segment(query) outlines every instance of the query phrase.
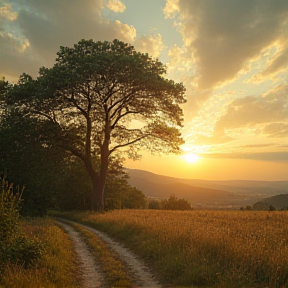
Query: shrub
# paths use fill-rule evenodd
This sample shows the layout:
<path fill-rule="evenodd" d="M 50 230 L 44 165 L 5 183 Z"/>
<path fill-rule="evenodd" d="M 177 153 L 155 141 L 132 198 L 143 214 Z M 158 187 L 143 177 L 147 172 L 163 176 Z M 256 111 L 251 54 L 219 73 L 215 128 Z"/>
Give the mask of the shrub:
<path fill-rule="evenodd" d="M 4 176 L 2 176 L 0 186 L 0 260 L 0 274 L 7 264 L 18 264 L 22 265 L 26 268 L 30 266 L 41 257 L 43 250 L 42 243 L 34 239 L 30 239 L 20 233 L 18 228 L 19 222 L 19 214 L 21 202 L 22 202 L 21 197 L 23 190 L 22 188 L 21 192 L 19 186 L 16 187 L 16 193 L 14 193 L 13 184 L 9 184 L 6 180 Z"/>
<path fill-rule="evenodd" d="M 31 266 L 37 262 L 41 257 L 44 251 L 44 247 L 40 241 L 36 239 L 32 239 L 24 235 L 20 235 L 13 240 L 15 241 L 10 242 L 6 247 L 6 251 L 4 251 L 4 255 L 6 255 L 6 263 L 8 260 L 10 264 L 18 264 L 22 265 L 26 268 L 30 267 Z"/>
<path fill-rule="evenodd" d="M 153 209 L 172 210 L 193 210 L 192 206 L 191 205 L 187 200 L 183 199 L 179 199 L 174 195 L 173 194 L 167 199 L 159 201 L 155 200 L 150 201 L 149 206 L 148 204 L 148 209 Z"/>
<path fill-rule="evenodd" d="M 19 213 L 21 201 L 21 197 L 23 190 L 22 188 L 21 192 L 19 186 L 16 187 L 16 193 L 14 193 L 13 184 L 9 184 L 7 180 L 2 175 L 0 185 L 0 238 L 0 242 L 7 241 L 15 235 L 17 231 L 17 227 L 19 220 Z"/>

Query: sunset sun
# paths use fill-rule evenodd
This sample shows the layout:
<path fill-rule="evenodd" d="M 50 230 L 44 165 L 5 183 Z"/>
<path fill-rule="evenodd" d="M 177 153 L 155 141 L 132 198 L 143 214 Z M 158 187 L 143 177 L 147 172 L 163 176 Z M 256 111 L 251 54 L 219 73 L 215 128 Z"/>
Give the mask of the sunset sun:
<path fill-rule="evenodd" d="M 185 160 L 189 163 L 194 163 L 198 161 L 200 157 L 199 156 L 199 155 L 192 153 L 186 153 L 188 154 L 184 154 L 183 156 Z"/>

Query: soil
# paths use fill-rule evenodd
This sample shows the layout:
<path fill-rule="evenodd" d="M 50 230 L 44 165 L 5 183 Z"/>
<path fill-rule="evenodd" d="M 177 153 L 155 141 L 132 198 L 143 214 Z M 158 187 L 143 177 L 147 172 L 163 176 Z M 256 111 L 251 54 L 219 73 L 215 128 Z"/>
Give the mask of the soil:
<path fill-rule="evenodd" d="M 99 271 L 99 268 L 97 267 L 93 257 L 90 252 L 87 245 L 83 241 L 80 237 L 80 234 L 71 227 L 71 226 L 58 221 L 56 222 L 65 229 L 69 235 L 74 245 L 74 248 L 77 255 L 80 263 L 80 267 L 79 267 L 83 284 L 83 288 L 100 288 L 103 282 L 103 278 Z"/>
<path fill-rule="evenodd" d="M 104 233 L 97 230 L 84 225 L 81 226 L 96 234 L 102 241 L 106 242 L 110 249 L 111 249 L 119 255 L 119 257 L 132 273 L 135 284 L 134 288 L 138 287 L 145 288 L 161 288 L 162 286 L 156 281 L 155 277 L 151 272 L 149 268 L 143 263 L 130 251 L 121 244 L 115 241 L 109 237 Z M 103 282 L 103 276 L 100 274 L 99 269 L 96 265 L 94 260 L 87 246 L 80 237 L 79 233 L 74 230 L 70 225 L 57 221 L 57 223 L 63 227 L 67 231 L 71 238 L 73 242 L 75 247 L 75 251 L 78 256 L 81 263 L 81 272 L 83 279 L 83 288 L 95 288 L 102 287 L 101 285 Z M 65 220 L 65 223 L 73 222 Z"/>

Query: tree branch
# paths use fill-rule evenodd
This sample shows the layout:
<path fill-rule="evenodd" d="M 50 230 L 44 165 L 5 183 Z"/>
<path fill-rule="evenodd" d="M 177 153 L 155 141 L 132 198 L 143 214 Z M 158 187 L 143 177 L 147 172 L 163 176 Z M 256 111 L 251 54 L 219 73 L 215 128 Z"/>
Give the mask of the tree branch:
<path fill-rule="evenodd" d="M 133 140 L 134 141 L 125 142 L 127 143 L 117 145 L 114 147 L 109 151 L 109 155 L 110 155 L 116 150 L 120 148 L 122 148 L 128 146 L 132 144 L 134 144 L 147 137 L 151 135 L 148 134 L 146 135 L 144 135 L 138 138 Z"/>

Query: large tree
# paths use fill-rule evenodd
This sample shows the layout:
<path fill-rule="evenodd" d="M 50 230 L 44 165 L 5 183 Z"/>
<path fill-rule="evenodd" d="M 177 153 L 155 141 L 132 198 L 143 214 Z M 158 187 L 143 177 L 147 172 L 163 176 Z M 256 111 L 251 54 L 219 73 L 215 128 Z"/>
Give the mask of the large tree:
<path fill-rule="evenodd" d="M 33 115 L 42 121 L 46 121 L 46 132 L 50 139 L 82 160 L 93 183 L 92 209 L 103 210 L 104 206 L 104 190 L 109 160 L 110 155 L 118 150 L 129 153 L 129 157 L 137 157 L 139 150 L 146 148 L 153 151 L 159 151 L 169 153 L 175 153 L 179 151 L 179 145 L 183 144 L 180 131 L 183 120 L 183 114 L 179 105 L 185 101 L 184 97 L 185 89 L 183 85 L 165 78 L 166 68 L 162 63 L 146 54 L 136 52 L 133 46 L 117 40 L 110 42 L 95 42 L 91 40 L 82 40 L 72 48 L 60 47 L 55 65 L 50 69 L 42 67 L 39 71 L 39 76 L 33 86 L 32 92 L 26 97 L 18 96 L 18 100 L 24 100 L 21 105 L 29 103 L 29 116 Z M 30 89 L 30 79 L 24 83 Z M 21 90 L 25 88 L 17 88 Z"/>

